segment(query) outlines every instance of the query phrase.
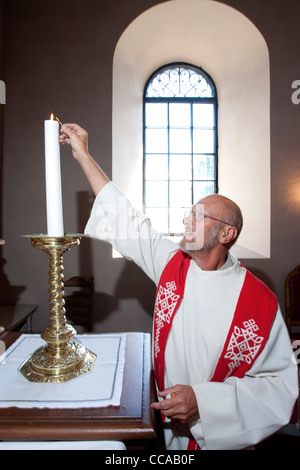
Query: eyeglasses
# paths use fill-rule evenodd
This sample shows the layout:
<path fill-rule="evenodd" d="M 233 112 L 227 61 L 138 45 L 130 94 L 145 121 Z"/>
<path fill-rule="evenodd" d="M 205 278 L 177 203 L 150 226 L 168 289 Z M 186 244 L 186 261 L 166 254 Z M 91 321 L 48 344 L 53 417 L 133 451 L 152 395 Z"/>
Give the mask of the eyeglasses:
<path fill-rule="evenodd" d="M 198 222 L 205 218 L 210 218 L 214 220 L 218 221 L 227 225 L 229 225 L 235 227 L 235 225 L 222 220 L 216 218 L 208 215 L 206 214 L 202 211 L 194 211 L 190 209 L 185 212 L 184 217 L 187 217 L 191 215 L 191 214 L 193 215 L 193 219 Z"/>

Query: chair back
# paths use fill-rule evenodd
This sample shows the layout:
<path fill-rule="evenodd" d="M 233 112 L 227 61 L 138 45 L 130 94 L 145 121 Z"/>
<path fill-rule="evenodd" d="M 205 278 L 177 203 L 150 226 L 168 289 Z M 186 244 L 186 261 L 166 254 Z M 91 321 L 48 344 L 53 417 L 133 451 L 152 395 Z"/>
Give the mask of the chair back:
<path fill-rule="evenodd" d="M 294 326 L 300 326 L 300 265 L 298 265 L 287 275 L 285 283 L 285 296 L 286 318 L 286 322 L 288 330 L 290 335 L 292 335 L 292 331 Z"/>
<path fill-rule="evenodd" d="M 93 277 L 88 280 L 80 276 L 74 276 L 64 282 L 64 295 L 66 314 L 67 322 L 73 325 L 84 327 L 84 331 L 93 331 L 93 308 L 94 286 L 94 281 Z"/>

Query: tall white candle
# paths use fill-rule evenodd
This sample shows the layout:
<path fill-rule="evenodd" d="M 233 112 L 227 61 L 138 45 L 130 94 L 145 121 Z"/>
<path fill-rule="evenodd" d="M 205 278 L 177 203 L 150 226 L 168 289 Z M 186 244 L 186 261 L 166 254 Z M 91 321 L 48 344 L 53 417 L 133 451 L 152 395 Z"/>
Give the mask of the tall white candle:
<path fill-rule="evenodd" d="M 60 156 L 59 137 L 59 123 L 53 119 L 53 115 L 51 115 L 51 119 L 44 122 L 45 148 L 45 161 L 46 183 L 47 225 L 47 232 L 48 236 L 55 236 L 59 237 L 64 235 L 62 199 L 61 174 Z"/>

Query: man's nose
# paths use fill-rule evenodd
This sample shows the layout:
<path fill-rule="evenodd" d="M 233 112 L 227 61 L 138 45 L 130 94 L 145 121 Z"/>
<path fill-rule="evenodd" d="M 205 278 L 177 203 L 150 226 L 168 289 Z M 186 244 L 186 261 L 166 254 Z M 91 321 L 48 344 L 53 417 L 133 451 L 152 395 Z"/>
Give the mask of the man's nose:
<path fill-rule="evenodd" d="M 192 217 L 192 213 L 188 213 L 190 214 L 185 215 L 182 221 L 184 225 L 188 225 L 186 224 L 191 223 Z"/>

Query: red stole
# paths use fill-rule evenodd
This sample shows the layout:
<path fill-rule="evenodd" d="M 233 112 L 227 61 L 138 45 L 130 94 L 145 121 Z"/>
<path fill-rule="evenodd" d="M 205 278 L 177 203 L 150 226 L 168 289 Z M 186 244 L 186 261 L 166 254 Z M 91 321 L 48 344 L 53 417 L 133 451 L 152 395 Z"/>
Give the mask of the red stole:
<path fill-rule="evenodd" d="M 267 342 L 277 309 L 277 300 L 274 294 L 258 279 L 246 270 L 245 280 L 237 304 L 230 329 L 213 375 L 210 381 L 223 382 L 230 376 L 243 377 L 252 366 Z M 159 390 L 164 390 L 165 350 L 168 337 L 171 328 L 173 319 L 184 295 L 185 282 L 191 259 L 187 254 L 179 250 L 171 259 L 166 266 L 161 276 L 157 290 L 154 313 L 153 350 L 154 354 L 154 367 L 156 383 Z M 191 439 L 187 450 L 194 450 L 199 449 L 196 442 Z"/>

